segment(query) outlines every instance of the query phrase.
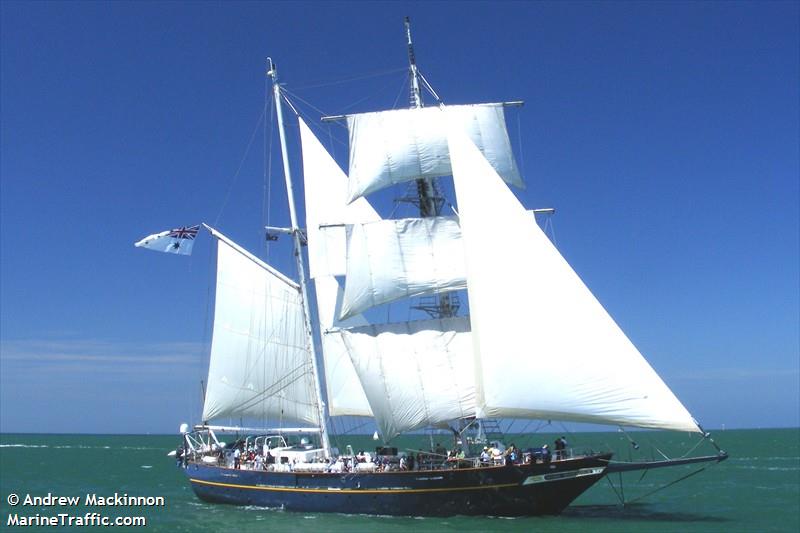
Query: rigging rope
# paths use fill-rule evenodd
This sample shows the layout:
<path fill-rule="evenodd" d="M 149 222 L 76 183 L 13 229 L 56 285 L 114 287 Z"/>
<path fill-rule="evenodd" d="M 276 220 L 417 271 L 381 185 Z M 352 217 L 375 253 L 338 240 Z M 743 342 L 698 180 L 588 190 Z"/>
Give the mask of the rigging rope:
<path fill-rule="evenodd" d="M 392 108 L 392 109 L 396 109 L 397 108 L 397 104 L 400 98 L 400 95 L 404 93 L 406 90 L 406 82 L 407 78 L 404 78 L 403 82 L 401 85 L 400 90 L 397 95 L 393 103 Z"/>
<path fill-rule="evenodd" d="M 244 153 L 235 173 L 232 177 L 228 190 L 214 222 L 214 226 L 217 226 L 223 212 L 228 202 L 241 170 L 244 163 L 261 124 L 261 122 L 265 117 L 265 108 L 260 114 Z"/>
<path fill-rule="evenodd" d="M 550 228 L 551 240 L 554 246 L 558 247 L 555 233 L 554 224 L 551 216 L 548 216 L 545 221 L 544 230 L 546 234 L 548 226 Z"/>
<path fill-rule="evenodd" d="M 626 501 L 624 498 L 624 491 L 622 485 L 623 479 L 622 472 L 619 472 L 620 490 L 618 493 L 609 475 L 605 475 L 615 494 L 623 506 L 639 501 L 693 476 L 707 469 L 712 468 L 720 464 L 720 460 L 710 465 L 707 465 L 678 478 L 662 486 L 656 488 L 646 493 L 631 500 Z M 705 439 L 701 439 L 692 449 L 681 457 L 685 457 L 696 449 Z M 645 469 L 638 481 L 641 482 L 650 469 Z M 665 454 L 656 448 L 665 458 L 669 459 Z M 655 447 L 651 442 L 651 446 Z"/>
<path fill-rule="evenodd" d="M 272 398 L 299 380 L 307 376 L 308 372 L 302 367 L 306 365 L 302 365 L 290 371 L 279 380 L 275 382 L 264 390 L 240 402 L 237 408 L 244 410 L 254 407 L 259 403 L 264 402 Z M 302 402 L 297 401 L 294 403 L 302 404 Z M 281 401 L 280 395 L 277 401 Z"/>
<path fill-rule="evenodd" d="M 313 81 L 306 85 L 302 85 L 294 88 L 296 90 L 303 90 L 315 88 L 325 87 L 363 80 L 407 71 L 407 67 L 401 67 L 403 68 L 384 69 L 384 70 L 362 75 L 328 81 L 318 80 L 320 81 Z"/>
<path fill-rule="evenodd" d="M 342 111 L 345 111 L 369 99 L 374 97 L 378 94 L 383 94 L 392 84 L 396 83 L 393 79 L 390 83 L 383 86 L 377 91 L 370 95 L 368 95 L 342 108 Z M 405 85 L 405 80 L 403 83 L 403 88 Z M 395 105 L 396 107 L 397 98 L 395 101 Z"/>
<path fill-rule="evenodd" d="M 684 458 L 688 456 L 704 442 L 706 441 L 706 437 L 703 437 L 688 451 L 680 458 Z"/>
<path fill-rule="evenodd" d="M 628 504 L 634 503 L 649 496 L 667 488 L 677 483 L 695 475 L 705 470 L 708 467 L 703 467 L 677 479 L 661 487 L 659 487 L 643 495 L 623 503 L 623 505 Z"/>
<path fill-rule="evenodd" d="M 327 112 L 319 108 L 314 105 L 288 89 L 282 86 L 281 92 L 285 100 L 290 103 L 290 105 L 297 114 L 297 108 L 289 102 L 288 95 L 310 107 L 319 113 L 324 116 L 329 115 Z"/>

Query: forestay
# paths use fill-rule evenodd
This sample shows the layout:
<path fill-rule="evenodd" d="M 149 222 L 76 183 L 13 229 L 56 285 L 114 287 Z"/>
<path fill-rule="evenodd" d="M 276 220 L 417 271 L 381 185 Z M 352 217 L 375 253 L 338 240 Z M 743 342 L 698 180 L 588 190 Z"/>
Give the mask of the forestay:
<path fill-rule="evenodd" d="M 203 421 L 209 421 L 223 417 L 302 422 L 318 424 L 318 418 L 307 332 L 304 327 L 303 308 L 299 287 L 291 281 L 214 230 L 211 234 L 217 237 L 217 274 L 215 312 L 207 390 L 203 411 Z"/>
<path fill-rule="evenodd" d="M 350 134 L 349 197 L 351 201 L 359 197 L 392 185 L 416 179 L 451 175 L 451 170 L 446 127 L 441 109 L 437 107 L 394 110 L 351 115 L 347 119 Z M 514 158 L 506 126 L 502 104 L 478 104 L 447 107 L 448 112 L 457 124 L 480 150 L 495 169 L 509 183 L 520 188 L 524 185 Z"/>
<path fill-rule="evenodd" d="M 380 221 L 347 226 L 347 271 L 341 317 L 346 318 L 378 305 L 401 299 L 439 292 L 444 292 L 467 288 L 460 228 L 455 217 L 430 217 Z"/>
<path fill-rule="evenodd" d="M 331 416 L 343 415 L 372 416 L 371 410 L 340 335 L 327 333 L 332 327 L 364 325 L 366 321 L 357 315 L 344 322 L 337 320 L 342 298 L 342 289 L 334 276 L 344 274 L 346 250 L 345 222 L 353 223 L 380 220 L 379 215 L 364 198 L 347 205 L 347 178 L 303 120 L 299 118 L 302 148 L 306 207 L 306 220 L 309 262 L 317 299 L 317 311 L 320 325 L 328 408 Z"/>
<path fill-rule="evenodd" d="M 384 441 L 410 430 L 475 415 L 474 370 L 468 317 L 452 318 L 367 326 L 341 331 L 343 338 L 365 391 Z"/>
<path fill-rule="evenodd" d="M 555 248 L 472 142 L 461 130 L 457 119 L 450 130 L 449 141 L 467 268 L 468 291 L 475 353 L 477 404 L 480 417 L 527 417 L 693 431 L 700 431 L 693 418 L 650 366 Z"/>

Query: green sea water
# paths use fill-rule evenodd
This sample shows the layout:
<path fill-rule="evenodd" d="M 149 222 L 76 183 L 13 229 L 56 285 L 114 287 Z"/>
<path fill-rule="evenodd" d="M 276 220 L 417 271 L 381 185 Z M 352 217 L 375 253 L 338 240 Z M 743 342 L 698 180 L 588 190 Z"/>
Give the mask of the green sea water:
<path fill-rule="evenodd" d="M 504 518 L 476 517 L 425 518 L 305 513 L 202 503 L 195 497 L 182 473 L 165 454 L 178 444 L 178 436 L 40 435 L 0 434 L 0 531 L 40 531 L 70 529 L 58 527 L 22 527 L 8 524 L 9 516 L 57 516 L 59 512 L 82 517 L 87 512 L 97 512 L 108 517 L 144 515 L 148 525 L 130 529 L 146 531 L 204 531 L 405 532 L 539 531 L 644 532 L 733 532 L 800 531 L 800 429 L 722 430 L 714 435 L 720 446 L 730 453 L 730 459 L 690 475 L 703 466 L 694 465 L 641 473 L 629 473 L 623 478 L 604 479 L 579 498 L 565 513 L 558 517 Z M 623 460 L 659 457 L 659 450 L 673 457 L 690 450 L 697 438 L 689 435 L 654 432 L 634 432 L 626 436 L 620 433 L 591 433 L 567 434 L 570 444 L 580 449 L 612 449 Z M 163 496 L 164 507 L 84 507 L 85 494 L 110 495 L 116 493 L 134 496 Z M 80 506 L 8 505 L 11 493 L 21 496 L 80 496 Z M 516 437 L 518 446 L 537 446 L 559 435 L 539 434 L 531 438 Z M 370 449 L 374 444 L 368 437 L 341 438 L 339 446 L 349 443 L 356 448 Z M 413 436 L 393 444 L 411 449 L 430 445 L 426 438 Z M 663 490 L 657 489 L 685 475 L 690 477 Z M 694 453 L 708 454 L 714 451 L 705 446 Z M 638 451 L 631 446 L 628 436 L 639 444 Z M 620 505 L 620 496 L 632 504 Z M 70 528 L 77 531 L 98 528 Z"/>

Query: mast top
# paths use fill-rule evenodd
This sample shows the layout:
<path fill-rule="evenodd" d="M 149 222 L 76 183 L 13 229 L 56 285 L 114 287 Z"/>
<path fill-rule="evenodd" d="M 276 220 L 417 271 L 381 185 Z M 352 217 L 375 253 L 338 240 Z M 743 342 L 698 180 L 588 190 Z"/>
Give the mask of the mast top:
<path fill-rule="evenodd" d="M 419 75 L 416 63 L 411 34 L 410 23 L 410 18 L 405 16 L 405 27 L 407 39 L 410 80 L 410 103 L 413 108 L 418 108 L 423 107 L 419 83 Z"/>

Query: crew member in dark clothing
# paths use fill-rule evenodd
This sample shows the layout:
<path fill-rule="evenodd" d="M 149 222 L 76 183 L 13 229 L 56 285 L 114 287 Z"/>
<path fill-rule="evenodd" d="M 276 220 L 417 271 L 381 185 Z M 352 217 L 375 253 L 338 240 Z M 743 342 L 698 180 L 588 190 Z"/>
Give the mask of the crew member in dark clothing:
<path fill-rule="evenodd" d="M 567 450 L 568 444 L 566 438 L 562 435 L 558 440 L 560 447 L 560 459 L 566 459 L 567 457 Z"/>

